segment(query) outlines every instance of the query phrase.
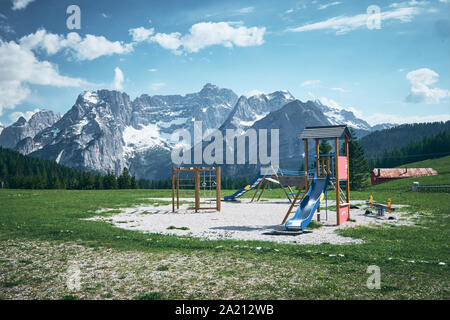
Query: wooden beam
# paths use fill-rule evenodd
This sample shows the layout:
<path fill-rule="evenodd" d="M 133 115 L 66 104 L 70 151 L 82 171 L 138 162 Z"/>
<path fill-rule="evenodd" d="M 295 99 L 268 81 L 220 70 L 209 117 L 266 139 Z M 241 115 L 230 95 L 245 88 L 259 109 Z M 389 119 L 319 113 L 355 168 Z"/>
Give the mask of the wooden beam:
<path fill-rule="evenodd" d="M 305 190 L 304 194 L 302 198 L 306 195 L 308 187 L 307 182 L 305 179 L 302 184 L 299 187 L 299 189 L 292 202 L 281 224 L 285 224 L 296 203 L 300 196 L 303 189 L 305 188 Z"/>
<path fill-rule="evenodd" d="M 319 139 L 317 138 L 315 138 L 315 142 L 316 158 L 315 160 L 316 164 L 316 173 L 319 178 Z"/>
<path fill-rule="evenodd" d="M 195 212 L 199 212 L 198 211 L 200 207 L 200 178 L 199 169 L 197 168 L 194 169 L 195 191 Z"/>
<path fill-rule="evenodd" d="M 304 161 L 305 171 L 305 175 L 306 183 L 308 183 L 308 140 L 306 139 L 304 139 L 304 152 L 305 156 Z"/>
<path fill-rule="evenodd" d="M 261 186 L 265 179 L 266 175 L 265 173 L 261 180 L 258 184 L 257 189 L 256 189 L 254 194 L 250 202 L 253 202 L 255 197 L 256 197 L 256 195 L 258 192 Z"/>
<path fill-rule="evenodd" d="M 221 211 L 221 168 L 219 165 L 216 169 L 216 209 L 217 211 Z"/>
<path fill-rule="evenodd" d="M 280 186 L 284 192 L 290 203 L 291 202 L 292 202 L 289 195 L 283 185 L 279 179 L 279 178 L 274 168 L 272 167 L 271 167 L 274 174 L 279 183 Z"/>
<path fill-rule="evenodd" d="M 339 139 L 337 136 L 335 139 L 335 166 L 336 192 L 336 203 L 337 221 L 337 225 L 340 225 L 340 196 L 339 192 L 340 188 L 339 177 Z"/>
<path fill-rule="evenodd" d="M 315 138 L 315 141 L 316 157 L 315 161 L 316 165 L 316 174 L 318 178 L 320 176 L 319 163 L 319 139 L 317 138 Z M 320 202 L 317 208 L 317 221 L 320 222 Z"/>
<path fill-rule="evenodd" d="M 176 189 L 177 205 L 177 209 L 179 209 L 179 180 L 180 168 L 177 168 L 176 177 Z"/>
<path fill-rule="evenodd" d="M 263 188 L 257 199 L 257 201 L 259 201 L 261 197 L 264 192 L 264 191 L 267 186 L 269 182 L 267 179 L 263 187 Z"/>
<path fill-rule="evenodd" d="M 175 212 L 175 179 L 174 168 L 172 168 L 172 212 Z"/>
<path fill-rule="evenodd" d="M 346 193 L 346 202 L 349 203 L 350 203 L 350 180 L 349 161 L 349 139 L 347 135 L 345 137 L 345 146 L 347 161 L 347 174 Z M 348 215 L 348 219 L 350 219 L 350 206 L 349 204 Z"/>

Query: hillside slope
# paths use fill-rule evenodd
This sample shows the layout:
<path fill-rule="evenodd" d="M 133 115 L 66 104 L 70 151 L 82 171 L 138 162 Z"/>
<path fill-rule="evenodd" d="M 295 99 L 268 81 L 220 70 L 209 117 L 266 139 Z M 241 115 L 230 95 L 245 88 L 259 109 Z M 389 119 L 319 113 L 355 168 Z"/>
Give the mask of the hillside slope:
<path fill-rule="evenodd" d="M 410 124 L 406 124 L 383 130 L 373 132 L 360 139 L 360 143 L 365 151 L 367 159 L 380 158 L 386 151 L 405 146 L 413 142 L 422 140 L 426 137 L 433 136 L 448 130 L 450 130 L 450 121 L 445 122 L 423 123 Z"/>

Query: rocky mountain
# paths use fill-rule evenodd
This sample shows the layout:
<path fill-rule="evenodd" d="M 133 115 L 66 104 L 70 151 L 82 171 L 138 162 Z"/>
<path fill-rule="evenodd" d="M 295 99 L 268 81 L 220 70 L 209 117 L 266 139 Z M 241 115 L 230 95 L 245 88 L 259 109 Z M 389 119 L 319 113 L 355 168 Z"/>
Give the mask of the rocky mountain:
<path fill-rule="evenodd" d="M 127 94 L 116 91 L 103 90 L 83 92 L 69 111 L 63 116 L 55 115 L 50 111 L 42 111 L 35 114 L 27 122 L 23 117 L 0 133 L 0 146 L 17 150 L 23 154 L 54 161 L 67 166 L 83 170 L 91 170 L 103 173 L 112 172 L 119 174 L 125 166 L 138 178 L 154 179 L 167 178 L 172 164 L 170 153 L 177 142 L 170 139 L 173 132 L 177 129 L 185 129 L 192 133 L 194 121 L 202 121 L 204 136 L 216 128 L 223 132 L 227 129 L 240 129 L 244 131 L 250 129 L 280 129 L 280 157 L 281 165 L 290 168 L 298 168 L 298 158 L 303 152 L 303 146 L 297 138 L 304 127 L 312 125 L 323 125 L 347 123 L 359 130 L 370 131 L 370 126 L 363 120 L 357 118 L 352 112 L 327 106 L 316 101 L 302 102 L 296 99 L 286 90 L 278 91 L 268 94 L 261 93 L 250 97 L 238 97 L 232 90 L 220 88 L 211 84 L 206 84 L 199 92 L 183 95 L 140 95 L 133 102 Z M 227 169 L 230 174 L 237 174 L 240 169 L 248 173 L 245 168 L 237 169 L 231 166 Z"/>
<path fill-rule="evenodd" d="M 18 142 L 28 137 L 33 137 L 42 130 L 51 126 L 61 118 L 60 114 L 55 114 L 49 110 L 44 110 L 35 113 L 28 121 L 24 117 L 20 117 L 16 122 L 0 131 L 1 131 L 0 138 L 0 146 L 7 148 L 15 148 Z"/>
<path fill-rule="evenodd" d="M 250 97 L 241 96 L 225 121 L 220 128 L 223 129 L 240 129 L 244 130 L 252 126 L 257 121 L 265 117 L 270 113 L 279 109 L 286 104 L 296 99 L 286 90 L 278 91 L 268 94 L 261 93 Z"/>
<path fill-rule="evenodd" d="M 3 124 L 0 123 L 0 135 L 1 133 L 2 132 L 4 128 Z"/>

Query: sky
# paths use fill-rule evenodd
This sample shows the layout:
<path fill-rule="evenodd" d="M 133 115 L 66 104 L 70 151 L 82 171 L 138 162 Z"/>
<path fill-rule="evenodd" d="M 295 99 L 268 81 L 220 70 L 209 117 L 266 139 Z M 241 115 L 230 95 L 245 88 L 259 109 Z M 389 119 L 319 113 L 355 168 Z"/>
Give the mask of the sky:
<path fill-rule="evenodd" d="M 72 107 L 80 93 L 86 90 L 110 89 L 126 92 L 132 99 L 143 94 L 184 94 L 199 91 L 207 83 L 231 89 L 239 95 L 287 90 L 302 101 L 317 99 L 330 106 L 351 110 L 371 124 L 438 121 L 450 119 L 450 0 L 406 1 L 350 0 L 274 1 L 263 0 L 253 1 L 178 1 L 36 0 L 0 0 L 0 124 L 9 125 L 20 116 L 29 117 L 38 110 L 49 109 L 63 114 Z"/>

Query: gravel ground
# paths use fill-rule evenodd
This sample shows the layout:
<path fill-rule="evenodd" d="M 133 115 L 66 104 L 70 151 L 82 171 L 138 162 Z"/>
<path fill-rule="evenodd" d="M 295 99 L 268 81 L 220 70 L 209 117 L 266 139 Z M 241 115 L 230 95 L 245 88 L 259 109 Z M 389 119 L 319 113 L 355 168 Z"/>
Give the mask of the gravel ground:
<path fill-rule="evenodd" d="M 239 202 L 222 202 L 222 211 L 218 212 L 214 210 L 203 210 L 197 213 L 189 209 L 189 204 L 183 204 L 176 213 L 171 213 L 171 205 L 157 206 L 144 206 L 121 209 L 121 213 L 114 214 L 107 217 L 95 216 L 92 220 L 101 220 L 111 223 L 120 228 L 135 230 L 146 232 L 198 237 L 211 240 L 226 239 L 271 241 L 288 243 L 311 244 L 329 243 L 334 244 L 361 243 L 363 240 L 337 235 L 334 230 L 363 225 L 375 225 L 386 224 L 409 225 L 413 224 L 414 216 L 409 215 L 405 216 L 405 212 L 401 212 L 401 206 L 395 206 L 397 210 L 383 217 L 377 217 L 373 215 L 365 215 L 365 205 L 363 201 L 351 201 L 351 205 L 356 205 L 360 209 L 351 209 L 350 215 L 353 221 L 344 223 L 340 226 L 336 226 L 336 215 L 334 211 L 328 210 L 328 221 L 325 221 L 326 217 L 325 211 L 321 210 L 321 221 L 322 227 L 301 232 L 286 231 L 284 226 L 280 224 L 289 207 L 288 200 L 269 199 L 256 203 L 250 203 L 249 199 L 244 199 Z M 180 199 L 192 203 L 194 199 Z M 335 205 L 334 201 L 328 201 L 329 206 Z M 102 209 L 98 213 L 106 212 L 109 209 Z M 313 219 L 317 221 L 317 212 Z M 395 217 L 392 221 L 387 217 Z M 171 199 L 158 199 L 166 201 Z"/>

